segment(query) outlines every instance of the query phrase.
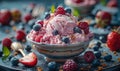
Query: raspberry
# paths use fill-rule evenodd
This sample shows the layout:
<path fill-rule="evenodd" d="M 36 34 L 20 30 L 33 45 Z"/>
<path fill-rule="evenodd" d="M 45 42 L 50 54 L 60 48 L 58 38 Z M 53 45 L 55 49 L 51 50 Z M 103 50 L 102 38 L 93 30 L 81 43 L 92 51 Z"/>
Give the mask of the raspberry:
<path fill-rule="evenodd" d="M 12 41 L 10 38 L 4 38 L 2 41 L 2 45 L 10 48 Z"/>
<path fill-rule="evenodd" d="M 58 6 L 56 10 L 55 15 L 56 15 L 60 14 L 65 15 L 66 12 L 65 11 L 63 7 L 62 6 Z"/>
<path fill-rule="evenodd" d="M 28 23 L 26 22 L 28 22 L 32 19 L 33 19 L 32 15 L 30 14 L 26 14 L 26 16 L 25 14 L 23 18 L 24 22 Z"/>
<path fill-rule="evenodd" d="M 88 24 L 87 22 L 81 22 L 78 24 L 78 28 L 79 27 L 84 30 L 88 30 L 89 25 Z"/>
<path fill-rule="evenodd" d="M 72 59 L 68 59 L 70 60 L 67 60 L 63 66 L 63 71 L 77 71 L 78 67 L 78 66 Z"/>
<path fill-rule="evenodd" d="M 89 32 L 89 27 L 83 30 L 85 34 L 88 34 Z"/>
<path fill-rule="evenodd" d="M 16 39 L 19 41 L 23 41 L 21 40 L 25 39 L 26 35 L 24 31 L 22 30 L 18 30 L 16 33 Z"/>
<path fill-rule="evenodd" d="M 44 36 L 41 35 L 37 35 L 39 36 L 36 36 L 35 40 L 36 42 L 40 42 L 42 37 Z"/>
<path fill-rule="evenodd" d="M 89 63 L 91 63 L 95 58 L 95 56 L 93 52 L 91 51 L 87 51 L 86 53 L 85 51 L 84 57 L 85 61 Z"/>

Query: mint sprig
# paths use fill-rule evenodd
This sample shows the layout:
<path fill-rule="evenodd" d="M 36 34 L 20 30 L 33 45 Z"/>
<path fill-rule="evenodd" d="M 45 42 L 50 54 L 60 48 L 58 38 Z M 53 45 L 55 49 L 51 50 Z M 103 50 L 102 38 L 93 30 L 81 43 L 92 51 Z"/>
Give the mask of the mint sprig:
<path fill-rule="evenodd" d="M 10 54 L 10 50 L 7 48 L 9 47 L 3 46 L 2 51 L 3 51 L 3 55 L 4 55 L 2 58 L 2 60 L 6 60 Z"/>
<path fill-rule="evenodd" d="M 52 5 L 51 8 L 51 13 L 54 13 L 55 11 L 55 5 Z"/>
<path fill-rule="evenodd" d="M 80 15 L 80 11 L 76 8 L 74 8 L 73 11 L 73 15 L 77 17 L 81 16 Z"/>

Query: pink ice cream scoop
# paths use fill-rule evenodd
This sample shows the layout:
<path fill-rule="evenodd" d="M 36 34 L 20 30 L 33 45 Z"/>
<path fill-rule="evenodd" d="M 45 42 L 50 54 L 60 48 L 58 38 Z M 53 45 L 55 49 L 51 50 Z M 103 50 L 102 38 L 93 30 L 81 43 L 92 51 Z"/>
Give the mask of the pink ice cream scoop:
<path fill-rule="evenodd" d="M 47 13 L 45 16 L 45 18 L 41 23 L 41 21 L 36 23 L 33 27 L 32 31 L 28 34 L 28 38 L 29 38 L 34 41 L 41 43 L 48 44 L 63 44 L 61 45 L 68 44 L 72 44 L 80 42 L 84 42 L 85 41 L 90 40 L 91 36 L 94 36 L 89 32 L 89 28 L 88 23 L 84 22 L 80 22 L 76 20 L 78 19 L 76 18 L 70 13 L 71 9 L 67 9 L 65 10 L 62 6 L 58 6 L 58 7 L 55 11 L 55 13 L 49 14 L 51 13 Z"/>

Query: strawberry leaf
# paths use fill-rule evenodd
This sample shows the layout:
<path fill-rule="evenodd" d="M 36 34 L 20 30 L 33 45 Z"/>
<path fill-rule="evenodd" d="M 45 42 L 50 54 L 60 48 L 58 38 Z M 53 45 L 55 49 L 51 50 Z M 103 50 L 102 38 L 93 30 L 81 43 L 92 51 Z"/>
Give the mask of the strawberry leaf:
<path fill-rule="evenodd" d="M 105 6 L 107 2 L 105 1 L 107 0 L 100 0 L 100 3 Z"/>
<path fill-rule="evenodd" d="M 55 11 L 55 6 L 53 4 L 51 7 L 51 13 L 54 13 Z"/>
<path fill-rule="evenodd" d="M 75 8 L 73 11 L 73 15 L 79 17 L 80 15 L 80 11 L 79 10 Z"/>
<path fill-rule="evenodd" d="M 3 55 L 4 55 L 2 59 L 2 60 L 6 60 L 9 55 L 10 55 L 10 51 L 7 47 L 3 46 L 2 51 L 3 51 Z"/>

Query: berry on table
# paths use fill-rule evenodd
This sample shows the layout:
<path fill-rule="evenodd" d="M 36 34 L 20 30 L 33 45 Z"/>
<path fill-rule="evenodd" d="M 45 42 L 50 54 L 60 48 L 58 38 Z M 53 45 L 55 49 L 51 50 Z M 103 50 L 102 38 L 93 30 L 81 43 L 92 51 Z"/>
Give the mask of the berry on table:
<path fill-rule="evenodd" d="M 25 49 L 27 51 L 31 51 L 31 49 L 32 49 L 30 45 L 27 45 Z"/>
<path fill-rule="evenodd" d="M 48 65 L 49 71 L 58 71 L 57 63 L 55 62 L 49 62 Z"/>
<path fill-rule="evenodd" d="M 100 60 L 96 59 L 92 62 L 92 66 L 94 66 L 95 67 L 100 65 Z"/>
<path fill-rule="evenodd" d="M 56 15 L 60 14 L 65 15 L 66 12 L 65 11 L 63 7 L 62 6 L 58 6 L 55 12 L 55 16 Z"/>
<path fill-rule="evenodd" d="M 75 63 L 76 62 L 71 59 L 68 59 L 63 66 L 63 71 L 77 71 L 78 67 L 79 66 Z"/>
<path fill-rule="evenodd" d="M 39 24 L 35 24 L 33 27 L 34 32 L 35 31 L 39 31 L 41 29 L 41 25 Z"/>
<path fill-rule="evenodd" d="M 2 45 L 7 47 L 10 48 L 12 41 L 10 38 L 4 38 L 2 41 Z"/>
<path fill-rule="evenodd" d="M 112 55 L 107 55 L 104 57 L 105 61 L 111 61 L 112 59 Z"/>
<path fill-rule="evenodd" d="M 99 49 L 99 47 L 97 45 L 93 47 L 94 52 L 95 51 L 98 51 Z"/>
<path fill-rule="evenodd" d="M 11 59 L 12 66 L 17 66 L 19 62 L 19 60 L 18 59 L 14 57 L 14 58 Z"/>
<path fill-rule="evenodd" d="M 96 45 L 99 47 L 101 47 L 101 42 L 97 42 Z"/>
<path fill-rule="evenodd" d="M 26 35 L 26 33 L 22 30 L 17 30 L 16 33 L 16 37 L 15 35 L 16 39 L 16 40 L 21 41 L 24 39 L 25 39 Z"/>
<path fill-rule="evenodd" d="M 84 55 L 84 58 L 86 62 L 91 63 L 95 58 L 95 56 L 93 52 L 91 51 L 86 51 Z"/>
<path fill-rule="evenodd" d="M 30 27 L 31 29 L 35 23 L 35 22 L 34 18 L 32 21 L 31 19 L 28 23 L 28 24 Z"/>
<path fill-rule="evenodd" d="M 68 43 L 70 43 L 70 39 L 67 37 L 62 37 L 62 41 L 67 44 Z"/>
<path fill-rule="evenodd" d="M 96 58 L 100 58 L 102 54 L 100 53 L 102 52 L 96 52 L 95 54 Z"/>
<path fill-rule="evenodd" d="M 23 20 L 26 24 L 27 23 L 32 19 L 33 19 L 32 15 L 30 14 L 25 14 L 23 18 Z"/>

